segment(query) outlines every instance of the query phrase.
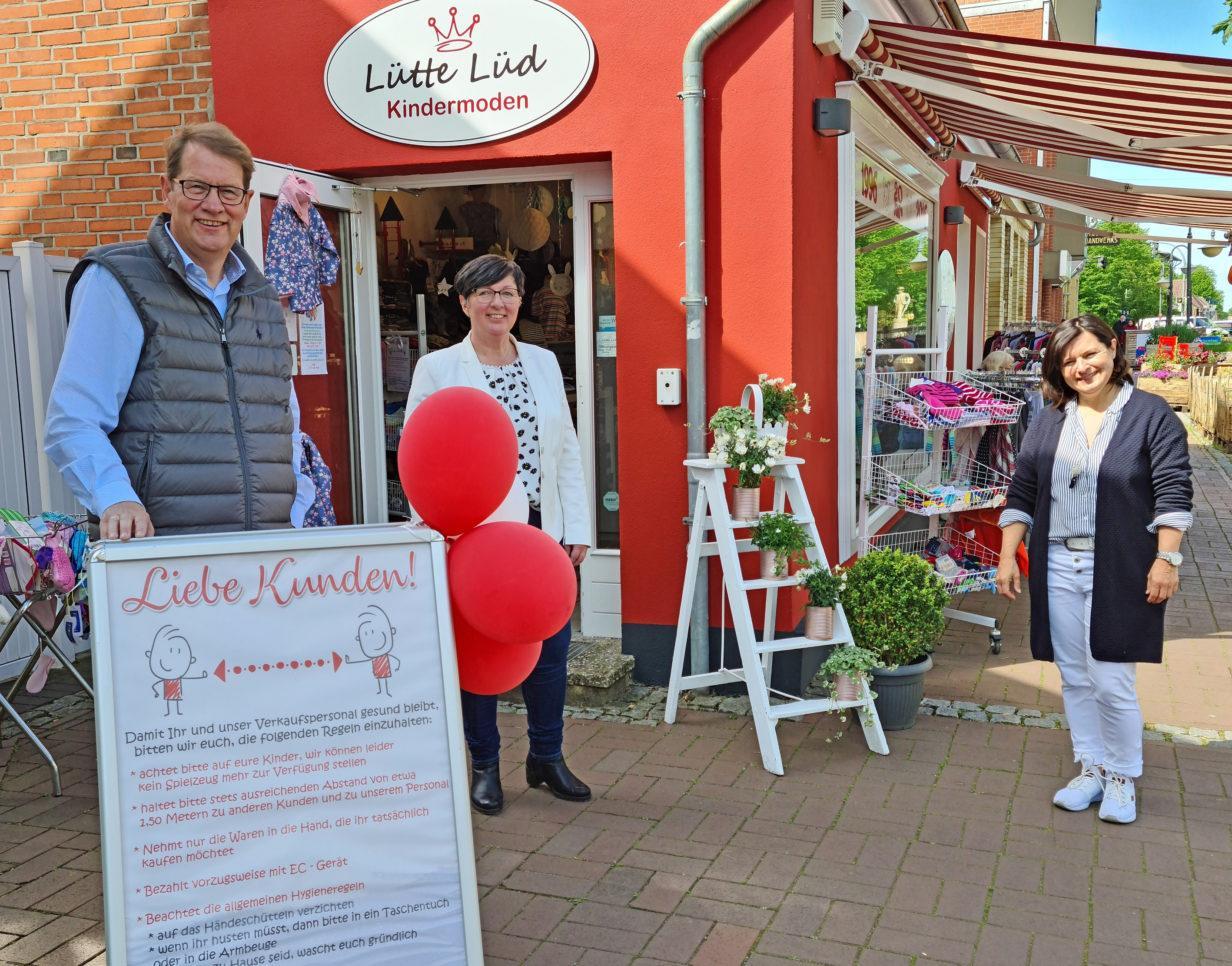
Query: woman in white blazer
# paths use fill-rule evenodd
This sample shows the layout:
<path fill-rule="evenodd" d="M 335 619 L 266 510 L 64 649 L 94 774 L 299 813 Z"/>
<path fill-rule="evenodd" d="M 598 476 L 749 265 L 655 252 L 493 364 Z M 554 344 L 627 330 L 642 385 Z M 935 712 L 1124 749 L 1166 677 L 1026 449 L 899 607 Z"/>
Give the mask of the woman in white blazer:
<path fill-rule="evenodd" d="M 519 447 L 518 479 L 526 490 L 531 509 L 529 522 L 562 543 L 575 566 L 580 565 L 592 543 L 592 526 L 579 446 L 556 357 L 549 350 L 516 341 L 511 335 L 525 291 L 525 277 L 519 265 L 496 254 L 475 258 L 460 269 L 453 282 L 463 311 L 470 320 L 471 332 L 460 344 L 425 355 L 415 367 L 406 410 L 407 418 L 426 397 L 440 389 L 462 386 L 485 391 L 504 406 L 517 431 Z M 567 655 L 571 634 L 570 623 L 544 641 L 540 660 L 521 687 L 527 710 L 529 749 L 525 774 L 530 788 L 545 785 L 554 796 L 571 801 L 589 801 L 592 792 L 565 764 L 562 751 Z M 462 692 L 464 730 L 472 760 L 471 805 L 487 815 L 500 812 L 504 803 L 499 767 L 500 736 L 497 726 L 496 697 Z"/>

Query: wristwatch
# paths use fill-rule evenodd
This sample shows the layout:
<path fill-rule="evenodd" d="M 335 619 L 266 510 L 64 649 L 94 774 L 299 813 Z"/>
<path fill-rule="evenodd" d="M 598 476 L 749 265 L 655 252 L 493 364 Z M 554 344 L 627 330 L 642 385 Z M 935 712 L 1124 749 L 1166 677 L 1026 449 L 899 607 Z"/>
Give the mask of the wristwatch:
<path fill-rule="evenodd" d="M 1183 561 L 1183 555 L 1178 552 L 1160 551 L 1156 553 L 1156 559 L 1163 559 L 1174 567 L 1179 568 Z"/>

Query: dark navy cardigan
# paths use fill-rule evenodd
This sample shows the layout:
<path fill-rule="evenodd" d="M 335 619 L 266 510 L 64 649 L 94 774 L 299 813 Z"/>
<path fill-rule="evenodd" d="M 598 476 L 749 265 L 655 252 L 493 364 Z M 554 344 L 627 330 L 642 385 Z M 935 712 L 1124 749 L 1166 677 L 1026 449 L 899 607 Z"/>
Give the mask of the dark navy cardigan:
<path fill-rule="evenodd" d="M 1149 604 L 1146 599 L 1147 574 L 1154 562 L 1158 538 L 1146 529 L 1161 512 L 1192 511 L 1193 493 L 1186 432 L 1179 419 L 1161 398 L 1135 389 L 1126 405 L 1099 468 L 1097 487 L 1094 580 L 1089 647 L 1094 658 L 1101 661 L 1161 663 L 1165 604 Z M 1048 611 L 1048 539 L 1050 520 L 1052 471 L 1065 412 L 1049 406 L 1034 420 L 1023 442 L 1008 495 L 1007 507 L 1030 514 L 1034 521 L 1029 540 L 1030 569 L 1031 649 L 1035 659 L 1053 661 Z"/>

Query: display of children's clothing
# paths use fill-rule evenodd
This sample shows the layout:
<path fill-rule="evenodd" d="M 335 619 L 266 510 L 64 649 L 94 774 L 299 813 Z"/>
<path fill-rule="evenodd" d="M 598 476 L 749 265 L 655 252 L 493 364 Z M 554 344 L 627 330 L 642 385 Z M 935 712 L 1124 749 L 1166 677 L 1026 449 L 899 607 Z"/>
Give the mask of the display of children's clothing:
<path fill-rule="evenodd" d="M 295 175 L 287 175 L 271 218 L 266 245 L 264 275 L 281 297 L 288 298 L 292 311 L 310 315 L 323 300 L 321 287 L 332 285 L 337 281 L 340 259 L 324 219 L 312 203 L 316 193 L 309 183 Z"/>

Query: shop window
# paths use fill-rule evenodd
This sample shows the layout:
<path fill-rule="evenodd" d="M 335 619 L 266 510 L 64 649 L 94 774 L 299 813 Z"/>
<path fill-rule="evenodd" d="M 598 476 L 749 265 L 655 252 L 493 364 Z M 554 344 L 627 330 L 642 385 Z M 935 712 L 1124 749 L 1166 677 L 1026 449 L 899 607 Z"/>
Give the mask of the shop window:
<path fill-rule="evenodd" d="M 857 478 L 860 471 L 860 455 L 862 443 L 865 354 L 867 347 L 910 349 L 930 345 L 929 286 L 932 245 L 929 235 L 933 209 L 932 202 L 869 156 L 857 150 L 855 205 L 855 364 L 856 370 L 855 441 Z M 925 446 L 923 432 L 874 420 L 872 448 L 874 455 L 917 451 Z M 930 362 L 919 356 L 904 353 L 882 364 L 905 372 L 927 369 Z M 858 509 L 859 489 L 855 491 Z"/>

